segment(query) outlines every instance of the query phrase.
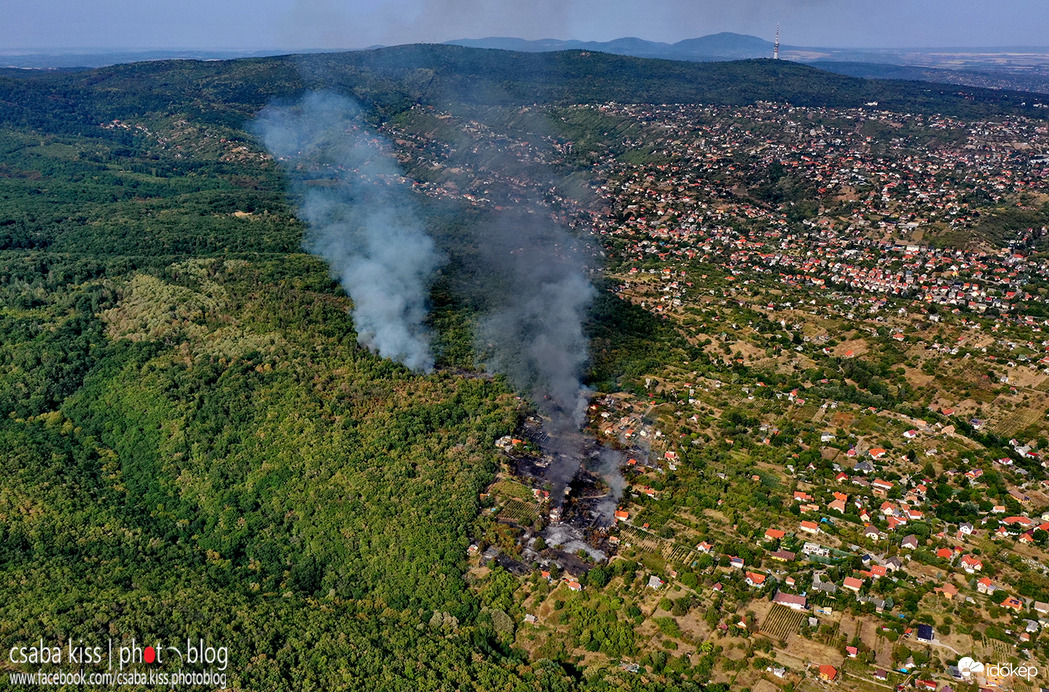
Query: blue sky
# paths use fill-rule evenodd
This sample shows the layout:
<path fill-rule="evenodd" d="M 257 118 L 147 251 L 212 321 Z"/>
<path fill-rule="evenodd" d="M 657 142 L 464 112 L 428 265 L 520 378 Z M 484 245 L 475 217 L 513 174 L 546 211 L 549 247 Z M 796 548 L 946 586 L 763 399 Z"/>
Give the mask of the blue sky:
<path fill-rule="evenodd" d="M 499 36 L 601 40 L 630 36 L 669 42 L 724 31 L 752 34 L 771 40 L 779 21 L 784 44 L 833 47 L 948 47 L 1049 45 L 1049 0 L 350 0 L 0 0 L 0 51 L 39 49 L 255 49 L 360 48 L 373 45 Z"/>

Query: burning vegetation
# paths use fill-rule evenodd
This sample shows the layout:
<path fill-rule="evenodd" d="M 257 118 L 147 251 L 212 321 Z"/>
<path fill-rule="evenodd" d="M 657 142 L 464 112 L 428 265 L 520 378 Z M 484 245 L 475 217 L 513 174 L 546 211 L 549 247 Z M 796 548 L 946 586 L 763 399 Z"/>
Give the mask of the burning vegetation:
<path fill-rule="evenodd" d="M 591 562 L 603 562 L 614 552 L 616 539 L 608 534 L 616 520 L 614 515 L 625 486 L 622 469 L 634 456 L 645 456 L 640 450 L 625 451 L 606 446 L 580 428 L 565 430 L 549 425 L 549 419 L 534 414 L 524 418 L 514 436 L 506 436 L 496 442 L 506 455 L 506 475 L 529 488 L 535 513 L 522 516 L 511 511 L 501 513 L 498 520 L 522 530 L 522 558 L 543 565 L 554 563 L 573 574 L 586 573 Z M 535 549 L 536 538 L 542 538 L 541 549 Z"/>

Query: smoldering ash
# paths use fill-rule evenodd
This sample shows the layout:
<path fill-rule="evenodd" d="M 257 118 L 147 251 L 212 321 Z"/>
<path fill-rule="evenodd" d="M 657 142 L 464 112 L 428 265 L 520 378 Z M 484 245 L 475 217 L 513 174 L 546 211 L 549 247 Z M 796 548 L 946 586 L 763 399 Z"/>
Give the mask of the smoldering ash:
<path fill-rule="evenodd" d="M 425 323 L 429 283 L 441 260 L 433 241 L 426 233 L 408 184 L 403 177 L 387 141 L 364 121 L 361 108 L 349 98 L 337 94 L 314 92 L 292 105 L 267 107 L 256 118 L 255 129 L 275 158 L 283 165 L 300 200 L 298 214 L 307 224 L 304 248 L 327 261 L 331 272 L 353 301 L 352 315 L 361 346 L 419 372 L 431 372 L 434 365 L 430 333 Z"/>

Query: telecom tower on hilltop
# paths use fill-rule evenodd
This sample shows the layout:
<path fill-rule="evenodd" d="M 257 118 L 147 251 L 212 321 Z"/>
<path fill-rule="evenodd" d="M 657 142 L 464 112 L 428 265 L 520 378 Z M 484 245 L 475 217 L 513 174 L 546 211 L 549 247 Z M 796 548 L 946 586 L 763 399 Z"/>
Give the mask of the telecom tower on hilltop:
<path fill-rule="evenodd" d="M 779 24 L 777 24 L 776 34 L 775 38 L 774 47 L 774 52 L 773 59 L 778 61 L 779 57 L 780 37 L 780 31 Z"/>

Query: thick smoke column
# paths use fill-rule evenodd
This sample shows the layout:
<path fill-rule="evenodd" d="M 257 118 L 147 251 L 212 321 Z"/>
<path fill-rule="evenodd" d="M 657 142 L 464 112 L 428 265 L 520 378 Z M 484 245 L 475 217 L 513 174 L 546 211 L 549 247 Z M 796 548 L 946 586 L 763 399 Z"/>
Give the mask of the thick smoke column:
<path fill-rule="evenodd" d="M 561 504 L 564 489 L 577 471 L 582 460 L 582 425 L 585 419 L 586 397 L 580 378 L 588 355 L 588 342 L 582 325 L 595 292 L 585 273 L 586 260 L 584 249 L 568 230 L 541 213 L 504 214 L 483 231 L 483 248 L 494 278 L 488 311 L 480 324 L 478 341 L 491 369 L 505 373 L 516 388 L 529 394 L 548 420 L 545 447 L 555 458 L 547 473 L 553 487 L 551 495 L 556 506 Z"/>
<path fill-rule="evenodd" d="M 254 126 L 271 153 L 284 164 L 301 199 L 299 214 L 308 226 L 304 247 L 327 261 L 333 277 L 338 279 L 354 303 L 352 312 L 359 343 L 379 355 L 401 363 L 416 371 L 429 372 L 434 366 L 426 324 L 428 285 L 440 259 L 435 246 L 425 231 L 413 199 L 385 139 L 365 124 L 360 107 L 348 98 L 335 94 L 314 92 L 305 96 L 297 105 L 265 108 L 258 116 Z"/>
<path fill-rule="evenodd" d="M 529 393 L 549 412 L 582 424 L 581 371 L 588 357 L 587 340 L 583 330 L 583 319 L 595 292 L 583 271 L 583 260 L 574 240 L 567 231 L 546 219 L 523 214 L 500 218 L 496 226 L 486 230 L 486 250 L 496 276 L 503 284 L 502 296 L 481 323 L 482 348 L 490 351 L 490 364 L 495 370 L 506 373 L 516 386 Z"/>

